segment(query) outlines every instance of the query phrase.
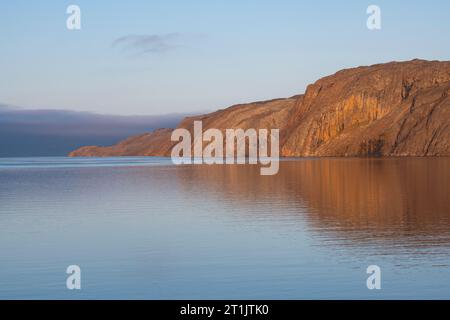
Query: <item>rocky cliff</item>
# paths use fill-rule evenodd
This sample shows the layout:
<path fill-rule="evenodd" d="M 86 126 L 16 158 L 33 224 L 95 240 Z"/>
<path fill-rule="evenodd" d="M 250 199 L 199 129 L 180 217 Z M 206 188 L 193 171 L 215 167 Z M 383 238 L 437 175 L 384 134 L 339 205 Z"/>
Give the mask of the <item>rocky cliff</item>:
<path fill-rule="evenodd" d="M 244 129 L 253 128 L 281 128 L 285 126 L 295 104 L 302 96 L 296 96 L 285 99 L 278 99 L 237 105 L 208 114 L 198 116 L 188 117 L 182 120 L 178 127 L 187 129 L 192 132 L 194 121 L 202 121 L 203 130 L 214 128 L 224 130 L 228 128 L 240 128 Z M 170 156 L 172 146 L 177 142 L 171 142 L 171 129 L 161 129 L 153 132 L 131 137 L 112 146 L 106 147 L 89 146 L 80 148 L 70 153 L 69 156 L 101 157 L 114 156 Z"/>
<path fill-rule="evenodd" d="M 287 156 L 450 156 L 450 62 L 415 60 L 406 62 L 394 62 L 350 69 L 340 71 L 333 75 L 323 78 L 308 86 L 305 94 L 289 98 L 239 105 L 202 116 L 185 118 L 178 126 L 190 129 L 194 120 L 203 120 L 203 129 L 212 128 L 224 129 L 229 128 L 279 128 L 281 135 L 281 155 Z M 169 155 L 173 144 L 170 140 L 171 129 L 162 129 L 154 132 L 129 138 L 111 147 L 84 147 L 72 152 L 69 156 Z"/>

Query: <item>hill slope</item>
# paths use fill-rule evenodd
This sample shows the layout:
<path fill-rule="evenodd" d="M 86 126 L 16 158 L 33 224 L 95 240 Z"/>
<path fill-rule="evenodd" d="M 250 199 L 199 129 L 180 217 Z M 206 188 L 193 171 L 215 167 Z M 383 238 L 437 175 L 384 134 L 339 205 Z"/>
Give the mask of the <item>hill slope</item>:
<path fill-rule="evenodd" d="M 229 108 L 205 115 L 185 118 L 178 126 L 190 129 L 194 120 L 203 120 L 203 129 L 212 128 L 224 129 L 229 128 L 279 128 L 281 135 L 281 155 L 286 156 L 439 156 L 450 155 L 450 62 L 414 60 L 406 62 L 394 62 L 343 70 L 309 85 L 304 95 L 288 98 L 233 106 Z M 111 147 L 84 147 L 72 152 L 69 156 L 100 156 L 141 155 L 168 156 L 173 144 L 170 140 L 170 129 L 133 137 Z"/>

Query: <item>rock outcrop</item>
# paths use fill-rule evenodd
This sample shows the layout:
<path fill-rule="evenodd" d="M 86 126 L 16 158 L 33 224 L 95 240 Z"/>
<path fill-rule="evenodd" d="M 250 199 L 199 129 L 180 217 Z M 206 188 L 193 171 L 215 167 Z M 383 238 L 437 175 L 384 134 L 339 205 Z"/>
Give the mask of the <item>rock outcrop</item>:
<path fill-rule="evenodd" d="M 203 130 L 214 128 L 224 130 L 228 128 L 240 128 L 244 129 L 253 128 L 282 128 L 286 124 L 295 104 L 302 96 L 296 96 L 285 99 L 278 99 L 237 105 L 208 114 L 198 116 L 188 117 L 182 120 L 178 127 L 186 129 L 192 132 L 194 121 L 202 121 Z M 153 132 L 131 137 L 112 146 L 106 147 L 89 146 L 80 148 L 70 153 L 69 156 L 74 157 L 80 156 L 89 157 L 130 156 L 170 156 L 172 147 L 176 142 L 171 142 L 171 135 L 172 129 L 161 129 Z"/>
<path fill-rule="evenodd" d="M 288 137 L 283 146 L 282 153 L 287 156 L 402 156 L 450 155 L 450 101 L 448 96 L 450 88 L 450 62 L 433 62 L 414 60 L 409 62 L 391 63 L 351 69 L 341 71 L 331 76 L 321 79 L 307 88 L 304 98 L 296 107 L 289 124 L 285 128 Z"/>
<path fill-rule="evenodd" d="M 170 155 L 170 150 L 172 146 L 170 140 L 172 129 L 159 129 L 149 133 L 147 133 L 130 137 L 112 146 L 105 147 L 89 146 L 82 147 L 70 153 L 69 156 L 74 157 L 103 157 L 126 156 L 159 156 Z"/>
<path fill-rule="evenodd" d="M 333 75 L 321 79 L 308 87 L 304 95 L 288 98 L 233 106 L 207 115 L 185 118 L 178 127 L 190 129 L 194 120 L 202 120 L 204 130 L 208 128 L 256 128 L 279 128 L 281 135 L 281 155 L 286 156 L 450 156 L 450 62 L 415 60 L 406 62 L 394 62 L 350 69 L 340 71 Z M 132 137 L 111 147 L 84 147 L 72 152 L 69 156 L 100 156 L 141 155 L 168 156 L 173 145 L 170 139 L 170 129 L 163 129 L 148 134 Z"/>

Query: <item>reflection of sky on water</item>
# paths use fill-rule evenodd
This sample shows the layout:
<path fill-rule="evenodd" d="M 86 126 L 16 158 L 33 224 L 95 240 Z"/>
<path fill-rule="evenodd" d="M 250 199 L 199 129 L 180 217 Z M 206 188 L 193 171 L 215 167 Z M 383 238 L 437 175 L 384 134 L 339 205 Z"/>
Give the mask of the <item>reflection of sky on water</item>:
<path fill-rule="evenodd" d="M 315 159 L 281 162 L 279 175 L 259 176 L 259 166 L 172 166 L 169 159 L 106 159 L 108 166 L 95 166 L 96 159 L 76 159 L 84 164 L 74 166 L 74 160 L 47 160 L 22 167 L 19 158 L 14 167 L 0 168 L 0 283 L 0 297 L 11 298 L 289 298 L 448 298 L 448 291 L 443 285 L 450 277 L 450 200 L 447 195 L 450 181 L 449 159 Z M 83 289 L 76 294 L 65 289 L 65 269 L 70 263 L 82 266 Z M 379 264 L 383 273 L 383 289 L 377 293 L 365 288 L 365 268 L 370 264 Z"/>

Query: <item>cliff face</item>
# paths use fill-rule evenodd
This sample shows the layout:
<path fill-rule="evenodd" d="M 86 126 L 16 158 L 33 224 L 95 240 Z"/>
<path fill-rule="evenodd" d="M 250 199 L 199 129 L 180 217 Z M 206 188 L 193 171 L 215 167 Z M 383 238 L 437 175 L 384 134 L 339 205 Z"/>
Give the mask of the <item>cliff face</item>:
<path fill-rule="evenodd" d="M 288 137 L 283 146 L 282 153 L 287 156 L 362 156 L 371 155 L 375 156 L 400 155 L 422 156 L 431 155 L 450 155 L 450 101 L 448 96 L 450 88 L 450 62 L 433 62 L 415 60 L 408 62 L 383 64 L 340 71 L 334 75 L 321 79 L 308 87 L 303 100 L 298 102 L 290 121 L 285 129 Z"/>
<path fill-rule="evenodd" d="M 414 60 L 407 62 L 395 62 L 339 71 L 335 74 L 321 79 L 307 88 L 305 95 L 284 99 L 238 105 L 206 115 L 185 118 L 178 127 L 192 129 L 193 120 L 203 120 L 203 129 L 248 128 L 279 128 L 281 136 L 281 155 L 286 156 L 434 156 L 450 155 L 450 62 Z M 168 156 L 173 145 L 170 139 L 171 129 L 165 129 L 130 138 L 110 147 L 84 147 L 72 152 L 69 156 L 100 156 L 141 155 Z"/>
<path fill-rule="evenodd" d="M 202 121 L 203 130 L 214 128 L 223 130 L 227 129 L 238 128 L 246 129 L 251 128 L 264 128 L 271 129 L 282 128 L 286 124 L 295 104 L 302 96 L 297 96 L 291 98 L 257 102 L 237 105 L 208 114 L 186 118 L 179 124 L 178 128 L 183 128 L 193 132 L 193 125 L 194 121 Z M 82 147 L 70 153 L 69 156 L 74 157 L 79 156 L 92 157 L 123 156 L 171 156 L 171 149 L 176 142 L 171 142 L 171 129 L 161 129 L 150 133 L 131 137 L 113 146 L 107 147 L 102 147 L 92 146 Z"/>

